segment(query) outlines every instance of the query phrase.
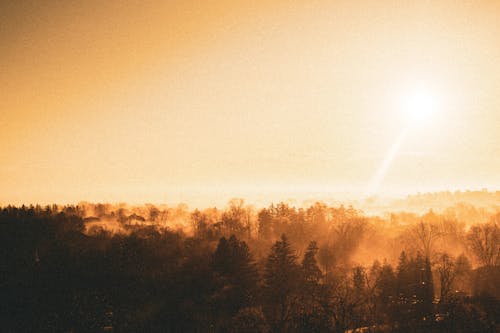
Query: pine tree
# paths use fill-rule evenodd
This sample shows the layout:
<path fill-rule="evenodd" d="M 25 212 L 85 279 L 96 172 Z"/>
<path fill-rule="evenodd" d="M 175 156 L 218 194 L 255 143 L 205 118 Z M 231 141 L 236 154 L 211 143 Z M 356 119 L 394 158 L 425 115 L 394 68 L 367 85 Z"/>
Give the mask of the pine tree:
<path fill-rule="evenodd" d="M 423 315 L 427 318 L 431 315 L 433 310 L 434 292 L 434 286 L 431 266 L 430 261 L 427 256 L 424 261 L 423 271 L 424 273 L 424 280 L 422 285 L 423 289 Z"/>
<path fill-rule="evenodd" d="M 395 316 L 394 310 L 396 302 L 397 297 L 396 296 L 397 292 L 396 290 L 397 280 L 393 270 L 392 266 L 386 262 L 384 262 L 380 269 L 376 284 L 377 285 L 376 292 L 377 308 L 381 310 L 387 317 L 383 319 L 387 322 L 389 318 L 394 318 Z"/>
<path fill-rule="evenodd" d="M 357 294 L 361 294 L 365 291 L 366 285 L 366 274 L 365 269 L 361 266 L 357 266 L 353 268 L 353 278 L 352 276 L 354 290 Z"/>
<path fill-rule="evenodd" d="M 221 238 L 212 259 L 212 266 L 215 273 L 216 289 L 214 297 L 219 309 L 229 316 L 233 315 L 241 309 L 253 305 L 256 298 L 258 278 L 258 272 L 254 261 L 247 245 L 244 241 L 239 241 L 233 234 L 228 240 L 224 237 Z"/>
<path fill-rule="evenodd" d="M 328 329 L 329 320 L 328 320 L 323 301 L 325 290 L 321 284 L 321 280 L 323 275 L 316 261 L 316 255 L 318 251 L 318 247 L 316 241 L 311 241 L 308 246 L 303 258 L 301 266 L 302 276 L 302 284 L 300 288 L 300 297 L 295 315 L 296 325 L 297 332 L 323 332 Z"/>
<path fill-rule="evenodd" d="M 410 264 L 407 256 L 405 252 L 406 251 L 402 251 L 400 255 L 398 264 L 396 272 L 397 284 L 397 295 L 402 301 L 407 302 L 409 297 L 410 297 L 414 294 L 411 291 L 411 287 L 413 283 L 412 279 L 412 275 L 410 271 Z"/>
<path fill-rule="evenodd" d="M 295 306 L 299 284 L 299 274 L 300 270 L 297 261 L 297 257 L 288 242 L 287 237 L 283 234 L 280 241 L 277 241 L 272 247 L 271 252 L 266 261 L 264 278 L 265 286 L 265 302 L 264 307 L 266 316 L 271 324 L 273 331 L 281 332 L 285 331 L 286 324 L 291 318 L 292 308 Z"/>
<path fill-rule="evenodd" d="M 316 256 L 319 249 L 315 241 L 311 241 L 308 246 L 303 258 L 302 265 L 302 269 L 303 275 L 306 285 L 318 285 L 322 277 L 322 273 L 317 263 Z"/>

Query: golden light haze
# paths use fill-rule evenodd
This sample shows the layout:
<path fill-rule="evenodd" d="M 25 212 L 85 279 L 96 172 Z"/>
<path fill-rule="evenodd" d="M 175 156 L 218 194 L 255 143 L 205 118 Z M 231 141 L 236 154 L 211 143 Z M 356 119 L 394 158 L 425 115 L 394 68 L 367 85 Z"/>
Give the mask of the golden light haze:
<path fill-rule="evenodd" d="M 16 1 L 0 4 L 0 126 L 0 203 L 103 201 L 220 203 L 235 195 L 257 200 L 262 195 L 284 198 L 305 194 L 364 193 L 404 127 L 409 129 L 377 189 L 378 194 L 396 194 L 449 189 L 500 188 L 500 22 L 500 3 L 496 1 L 455 2 L 399 1 L 257 1 L 250 4 L 241 1 L 70 1 L 60 2 Z M 401 104 L 402 96 L 422 85 L 436 97 L 436 109 L 424 124 L 411 124 Z"/>

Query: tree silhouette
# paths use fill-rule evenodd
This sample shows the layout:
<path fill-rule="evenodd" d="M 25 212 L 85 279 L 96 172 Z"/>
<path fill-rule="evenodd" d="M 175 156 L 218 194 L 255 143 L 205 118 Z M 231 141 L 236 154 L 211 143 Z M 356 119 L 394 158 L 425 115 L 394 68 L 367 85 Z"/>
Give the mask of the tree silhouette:
<path fill-rule="evenodd" d="M 308 246 L 303 258 L 302 265 L 302 270 L 305 284 L 314 287 L 318 285 L 322 277 L 322 273 L 317 263 L 316 256 L 319 249 L 315 241 L 311 241 Z"/>
<path fill-rule="evenodd" d="M 231 312 L 236 313 L 240 309 L 247 306 L 251 306 L 256 300 L 256 296 L 258 279 L 258 273 L 257 268 L 247 245 L 244 241 L 239 241 L 233 234 L 228 240 L 224 237 L 221 238 L 212 259 L 212 266 L 214 271 L 223 281 L 223 288 L 227 294 L 224 301 Z"/>
<path fill-rule="evenodd" d="M 316 241 L 311 241 L 308 246 L 303 258 L 301 265 L 302 280 L 299 292 L 299 298 L 298 305 L 295 310 L 295 319 L 298 332 L 324 332 L 329 322 L 327 316 L 324 306 L 324 294 L 326 290 L 321 283 L 323 275 L 316 261 L 316 255 L 318 251 L 318 247 Z"/>
<path fill-rule="evenodd" d="M 482 265 L 489 267 L 498 266 L 500 265 L 500 226 L 493 219 L 490 222 L 482 225 L 476 225 L 471 228 L 467 236 L 469 241 L 470 246 L 474 254 Z"/>
<path fill-rule="evenodd" d="M 495 256 L 499 248 L 495 236 L 499 215 L 477 211 L 492 216 L 490 222 L 474 225 L 466 232 L 463 223 L 437 224 L 453 236 L 454 243 L 421 242 L 418 238 L 407 239 L 408 243 L 391 242 L 385 251 L 369 252 L 384 241 L 399 240 L 419 228 L 428 231 L 427 224 L 442 220 L 442 215 L 399 214 L 370 235 L 381 239 L 359 237 L 366 227 L 375 230 L 385 218 L 364 217 L 357 211 L 318 203 L 307 209 L 297 209 L 284 204 L 272 205 L 259 213 L 259 234 L 244 229 L 254 219 L 250 209 L 235 201 L 234 205 L 221 212 L 214 208 L 190 213 L 183 205 L 176 208 L 81 203 L 77 206 L 7 206 L 0 209 L 0 321 L 4 332 L 97 332 L 110 330 L 124 332 L 342 332 L 350 331 L 411 332 L 497 332 L 500 309 L 498 290 L 500 272 Z M 376 260 L 370 268 L 352 262 L 374 255 L 387 254 L 391 257 L 403 249 L 416 251 L 401 252 L 396 270 L 385 260 L 382 264 Z M 221 225 L 224 213 L 231 217 L 248 217 L 240 235 L 221 236 L 229 231 Z M 326 275 L 319 267 L 321 253 L 330 253 L 334 258 Z M 434 303 L 434 274 L 439 285 L 440 303 Z M 280 230 L 290 232 L 294 247 L 284 233 L 276 242 L 274 234 Z M 481 267 L 473 269 L 468 257 L 475 255 Z M 465 251 L 455 261 L 450 254 L 457 249 Z M 432 264 L 425 252 L 434 254 L 441 250 L 441 257 L 433 256 Z M 194 229 L 173 227 L 182 221 Z M 295 249 L 305 252 L 299 264 Z M 412 247 L 414 242 L 421 251 Z"/>
<path fill-rule="evenodd" d="M 283 234 L 280 240 L 273 245 L 270 253 L 266 260 L 264 278 L 264 287 L 265 299 L 264 310 L 273 331 L 284 332 L 291 320 L 292 309 L 296 305 L 300 271 L 297 262 L 297 257 L 288 242 L 287 237 Z"/>

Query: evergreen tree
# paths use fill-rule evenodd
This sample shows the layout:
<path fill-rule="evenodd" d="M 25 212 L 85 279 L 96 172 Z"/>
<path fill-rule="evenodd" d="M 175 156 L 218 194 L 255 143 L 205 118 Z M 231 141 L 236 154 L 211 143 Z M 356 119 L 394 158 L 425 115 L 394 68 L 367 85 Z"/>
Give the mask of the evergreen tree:
<path fill-rule="evenodd" d="M 396 294 L 396 288 L 397 280 L 393 270 L 392 266 L 385 261 L 380 270 L 380 272 L 376 282 L 377 287 L 375 292 L 375 296 L 377 304 L 377 309 L 380 309 L 383 318 L 379 318 L 384 322 L 389 322 L 394 319 L 395 315 L 394 310 L 396 303 L 397 299 Z"/>
<path fill-rule="evenodd" d="M 316 241 L 311 241 L 308 246 L 301 264 L 302 274 L 302 284 L 300 290 L 300 297 L 299 304 L 296 315 L 296 324 L 298 332 L 324 332 L 327 328 L 328 320 L 322 300 L 323 287 L 320 283 L 322 278 L 322 273 L 316 261 L 316 255 L 318 251 L 318 247 Z"/>
<path fill-rule="evenodd" d="M 254 261 L 247 245 L 244 241 L 240 241 L 233 235 L 227 240 L 224 236 L 220 239 L 216 250 L 212 259 L 212 265 L 215 275 L 216 290 L 214 296 L 216 308 L 222 312 L 224 316 L 231 316 L 238 312 L 242 308 L 251 306 L 255 303 L 257 290 L 258 276 L 258 272 Z"/>
<path fill-rule="evenodd" d="M 360 294 L 364 293 L 366 286 L 366 274 L 365 269 L 361 266 L 357 266 L 353 268 L 353 284 L 354 290 L 356 294 Z"/>
<path fill-rule="evenodd" d="M 423 273 L 424 271 L 424 279 L 422 285 L 423 291 L 422 293 L 423 297 L 422 302 L 423 300 L 423 313 L 427 320 L 431 316 L 433 311 L 434 291 L 434 285 L 431 266 L 430 260 L 427 256 L 424 260 Z"/>
<path fill-rule="evenodd" d="M 306 285 L 311 285 L 313 286 L 319 284 L 322 277 L 322 273 L 317 263 L 316 256 L 319 249 L 315 241 L 311 241 L 308 246 L 303 258 L 302 265 L 302 269 L 303 275 Z"/>
<path fill-rule="evenodd" d="M 265 312 L 273 331 L 280 332 L 284 332 L 291 318 L 292 310 L 296 303 L 299 284 L 299 276 L 300 270 L 297 261 L 297 257 L 291 247 L 285 235 L 283 234 L 280 241 L 277 241 L 272 247 L 271 252 L 266 261 L 264 278 L 265 286 L 265 301 L 264 308 Z"/>
<path fill-rule="evenodd" d="M 405 252 L 406 251 L 402 251 L 400 255 L 396 273 L 397 281 L 397 295 L 400 300 L 404 302 L 408 302 L 408 300 L 413 294 L 411 288 L 413 282 L 413 278 L 412 274 L 410 270 L 410 264 L 407 256 Z"/>

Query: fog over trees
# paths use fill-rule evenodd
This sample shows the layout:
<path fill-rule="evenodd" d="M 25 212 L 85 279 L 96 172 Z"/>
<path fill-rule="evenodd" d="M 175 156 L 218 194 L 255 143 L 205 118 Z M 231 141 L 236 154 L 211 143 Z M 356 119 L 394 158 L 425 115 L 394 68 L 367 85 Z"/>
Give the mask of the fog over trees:
<path fill-rule="evenodd" d="M 0 208 L 0 289 L 2 297 L 0 316 L 4 332 L 403 332 L 497 332 L 500 327 L 500 206 L 494 200 L 481 207 L 469 202 L 415 212 L 398 210 L 402 202 L 380 214 L 369 214 L 351 206 L 333 205 L 318 202 L 299 208 L 283 202 L 259 208 L 248 205 L 241 199 L 232 199 L 225 208 L 190 209 L 185 205 L 172 206 L 80 203 L 66 206 L 7 206 Z"/>

